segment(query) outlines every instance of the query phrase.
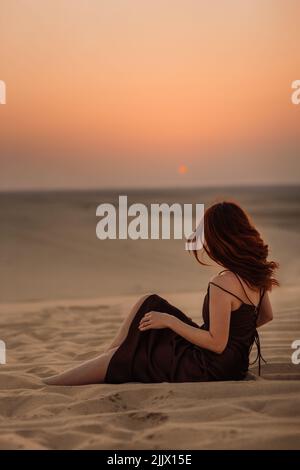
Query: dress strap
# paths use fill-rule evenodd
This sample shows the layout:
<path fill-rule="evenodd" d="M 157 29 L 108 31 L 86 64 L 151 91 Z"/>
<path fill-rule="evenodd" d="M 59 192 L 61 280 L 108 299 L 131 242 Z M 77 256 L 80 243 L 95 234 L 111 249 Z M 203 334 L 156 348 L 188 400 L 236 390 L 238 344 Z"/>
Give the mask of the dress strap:
<path fill-rule="evenodd" d="M 256 306 L 249 297 L 241 280 L 239 276 L 234 272 L 232 273 L 235 275 L 239 282 L 245 294 L 245 295 L 251 304 L 255 307 L 256 307 Z"/>
<path fill-rule="evenodd" d="M 240 301 L 243 303 L 244 303 L 242 299 L 235 294 L 224 288 L 219 285 L 214 283 L 215 282 L 209 282 L 209 286 L 211 284 L 217 287 L 226 292 L 235 297 Z"/>
<path fill-rule="evenodd" d="M 260 291 L 260 299 L 258 305 L 255 305 L 251 299 L 249 297 L 241 280 L 239 276 L 233 271 L 231 271 L 227 269 L 221 271 L 217 274 L 220 274 L 224 272 L 232 272 L 238 280 L 243 290 L 246 297 L 249 301 L 255 308 L 256 308 L 257 312 L 260 306 L 261 301 L 264 294 L 264 291 L 262 295 Z M 243 300 L 242 302 L 244 303 Z"/>
<path fill-rule="evenodd" d="M 257 353 L 256 357 L 254 361 L 249 364 L 251 365 L 255 364 L 258 360 L 258 367 L 259 377 L 261 374 L 261 360 L 265 363 L 267 362 L 262 355 L 261 351 L 260 338 L 258 332 L 256 328 L 254 336 L 254 341 L 251 346 L 250 351 L 251 352 L 253 345 L 255 342 L 257 349 Z"/>
<path fill-rule="evenodd" d="M 258 314 L 263 298 L 265 294 L 266 290 L 267 289 L 263 288 L 260 291 L 260 297 L 259 302 L 257 306 L 257 314 Z"/>
<path fill-rule="evenodd" d="M 254 338 L 254 340 L 250 348 L 250 353 L 255 342 L 255 344 L 257 348 L 257 354 L 255 360 L 249 364 L 251 365 L 255 364 L 258 360 L 258 367 L 259 377 L 261 374 L 261 362 L 262 360 L 265 364 L 267 362 L 266 361 L 262 355 L 261 351 L 260 338 L 257 329 L 255 329 Z M 236 276 L 240 283 L 247 298 L 255 308 L 256 314 L 256 319 L 262 302 L 262 300 L 266 291 L 263 287 L 260 291 L 260 297 L 258 305 L 256 306 L 251 300 L 248 296 L 246 291 L 239 277 L 236 273 L 232 272 Z M 229 293 L 233 295 L 237 298 L 243 302 L 239 297 L 234 294 L 233 294 L 220 286 L 217 286 Z M 226 269 L 217 274 L 220 274 L 229 270 Z M 211 283 L 215 285 L 217 284 Z"/>

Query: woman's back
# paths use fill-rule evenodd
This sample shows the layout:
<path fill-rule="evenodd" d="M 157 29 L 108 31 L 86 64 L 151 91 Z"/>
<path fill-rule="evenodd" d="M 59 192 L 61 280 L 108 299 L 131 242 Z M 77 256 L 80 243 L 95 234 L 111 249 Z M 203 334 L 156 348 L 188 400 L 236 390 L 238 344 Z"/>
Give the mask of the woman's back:
<path fill-rule="evenodd" d="M 212 278 L 210 284 L 214 285 L 215 287 L 219 286 L 221 288 L 226 290 L 231 295 L 232 299 L 232 311 L 236 310 L 240 307 L 242 303 L 251 305 L 258 306 L 261 296 L 263 292 L 262 289 L 253 287 L 250 288 L 241 278 L 239 275 L 228 270 L 223 270 L 217 275 Z"/>

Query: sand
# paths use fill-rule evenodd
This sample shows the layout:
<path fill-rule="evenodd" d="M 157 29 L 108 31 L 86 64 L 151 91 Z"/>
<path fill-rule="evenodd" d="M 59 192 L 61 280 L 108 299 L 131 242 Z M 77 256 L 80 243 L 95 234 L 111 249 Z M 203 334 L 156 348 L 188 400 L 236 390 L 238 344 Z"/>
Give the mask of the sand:
<path fill-rule="evenodd" d="M 263 355 L 268 360 L 259 379 L 256 366 L 246 381 L 209 383 L 96 385 L 77 387 L 51 387 L 43 384 L 42 379 L 99 354 L 107 346 L 129 309 L 140 295 L 155 291 L 180 308 L 197 322 L 201 324 L 201 306 L 207 281 L 213 269 L 200 268 L 186 253 L 178 252 L 178 243 L 149 242 L 134 245 L 129 242 L 105 246 L 95 240 L 95 225 L 94 208 L 101 200 L 93 195 L 30 196 L 6 195 L 1 210 L 2 231 L 1 235 L 0 300 L 0 338 L 7 343 L 7 365 L 0 365 L 0 449 L 300 449 L 300 365 L 293 365 L 291 343 L 300 338 L 299 289 L 300 272 L 298 230 L 298 207 L 293 194 L 290 200 L 284 195 L 264 193 L 256 195 L 249 193 L 240 195 L 254 212 L 272 248 L 272 255 L 281 262 L 280 280 L 283 286 L 270 294 L 274 310 L 274 321 L 260 330 Z"/>
<path fill-rule="evenodd" d="M 52 387 L 43 385 L 41 378 L 63 370 L 67 367 L 96 355 L 103 349 L 116 330 L 119 322 L 135 299 L 131 297 L 107 298 L 92 301 L 61 302 L 54 306 L 53 302 L 21 305 L 16 304 L 2 307 L 1 332 L 4 327 L 10 331 L 7 336 L 8 364 L 1 367 L 0 386 L 0 449 L 220 449 L 300 449 L 300 366 L 291 364 L 291 343 L 295 337 L 300 338 L 300 319 L 297 311 L 291 306 L 297 293 L 291 290 L 283 295 L 274 295 L 275 310 L 278 314 L 272 325 L 261 330 L 261 338 L 264 354 L 269 364 L 263 366 L 262 378 L 258 378 L 256 368 L 249 376 L 249 380 L 243 382 L 170 384 L 132 384 L 112 385 L 104 384 L 76 387 Z M 165 293 L 165 297 L 182 308 L 186 306 L 194 319 L 199 321 L 198 304 L 201 293 L 173 294 Z"/>

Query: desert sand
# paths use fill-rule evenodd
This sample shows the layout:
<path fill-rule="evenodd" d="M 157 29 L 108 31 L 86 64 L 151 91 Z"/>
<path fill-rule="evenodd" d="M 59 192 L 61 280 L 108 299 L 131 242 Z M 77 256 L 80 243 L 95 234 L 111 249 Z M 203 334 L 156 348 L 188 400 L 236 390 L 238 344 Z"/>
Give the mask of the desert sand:
<path fill-rule="evenodd" d="M 6 307 L 7 313 L 1 315 L 1 331 L 7 328 L 8 364 L 1 367 L 0 386 L 0 449 L 102 449 L 147 449 L 187 448 L 194 449 L 222 449 L 300 448 L 300 366 L 291 364 L 291 343 L 295 337 L 300 338 L 300 319 L 297 311 L 290 306 L 298 292 L 291 291 L 278 295 L 274 298 L 275 311 L 280 313 L 270 326 L 261 329 L 261 340 L 265 358 L 268 362 L 262 369 L 262 375 L 259 379 L 255 368 L 249 376 L 249 380 L 242 382 L 163 384 L 128 384 L 116 385 L 104 384 L 76 387 L 53 387 L 43 385 L 41 378 L 55 373 L 98 354 L 108 342 L 120 321 L 135 299 L 130 297 L 104 298 L 100 301 L 51 304 L 30 304 L 20 312 L 17 305 Z M 165 294 L 166 298 L 182 308 L 186 306 L 195 320 L 199 320 L 198 303 L 201 294 Z M 282 297 L 288 298 L 287 303 Z"/>
<path fill-rule="evenodd" d="M 179 251 L 177 242 L 111 243 L 104 245 L 96 241 L 94 209 L 101 200 L 94 195 L 29 196 L 7 195 L 2 197 L 1 269 L 0 338 L 6 342 L 8 363 L 0 366 L 0 449 L 300 449 L 300 365 L 291 364 L 292 342 L 300 338 L 299 289 L 300 272 L 298 232 L 298 201 L 278 193 L 249 194 L 238 195 L 255 215 L 264 235 L 272 247 L 272 256 L 281 263 L 280 279 L 282 286 L 271 293 L 274 312 L 274 321 L 260 329 L 262 352 L 268 364 L 263 364 L 261 378 L 257 374 L 257 367 L 253 366 L 246 382 L 134 384 L 117 385 L 104 384 L 76 387 L 54 387 L 44 385 L 42 379 L 97 355 L 107 346 L 129 309 L 140 295 L 155 291 L 176 305 L 197 322 L 201 323 L 201 306 L 207 282 L 215 268 L 201 268 L 187 254 Z"/>

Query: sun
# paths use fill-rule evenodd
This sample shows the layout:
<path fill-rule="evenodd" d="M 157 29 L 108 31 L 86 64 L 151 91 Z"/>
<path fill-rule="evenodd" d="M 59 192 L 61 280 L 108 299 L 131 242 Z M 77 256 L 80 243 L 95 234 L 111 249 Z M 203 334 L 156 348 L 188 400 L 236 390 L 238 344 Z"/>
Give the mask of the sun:
<path fill-rule="evenodd" d="M 182 164 L 178 166 L 177 170 L 179 174 L 183 175 L 187 173 L 188 171 L 188 167 L 184 164 Z"/>

